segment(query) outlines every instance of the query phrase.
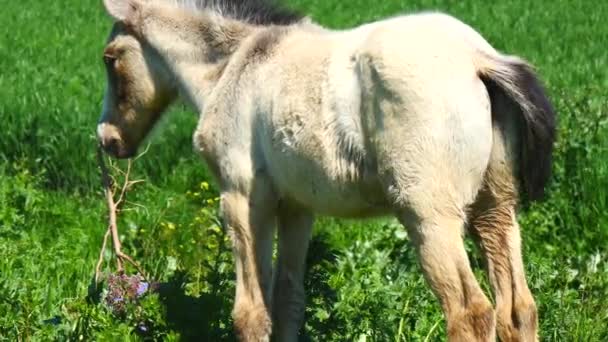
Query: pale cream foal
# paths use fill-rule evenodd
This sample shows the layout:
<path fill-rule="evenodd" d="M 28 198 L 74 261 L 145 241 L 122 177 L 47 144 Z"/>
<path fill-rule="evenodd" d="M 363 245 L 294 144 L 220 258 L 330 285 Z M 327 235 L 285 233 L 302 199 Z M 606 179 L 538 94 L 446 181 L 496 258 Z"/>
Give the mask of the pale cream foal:
<path fill-rule="evenodd" d="M 498 53 L 471 27 L 445 14 L 425 13 L 397 17 L 342 31 L 329 30 L 264 0 L 189 1 L 104 0 L 106 9 L 116 22 L 104 52 L 109 81 L 97 134 L 106 151 L 118 157 L 131 157 L 165 109 L 180 97 L 201 115 L 193 143 L 220 183 L 222 216 L 234 244 L 237 283 L 233 316 L 238 337 L 245 341 L 268 341 L 271 335 L 278 341 L 295 341 L 303 321 L 305 302 L 303 283 L 306 255 L 314 214 L 342 217 L 364 217 L 393 214 L 408 228 L 427 279 L 446 315 L 449 341 L 493 341 L 497 332 L 502 341 L 535 341 L 537 337 L 537 310 L 524 274 L 516 212 L 519 193 L 531 199 L 540 198 L 550 175 L 552 147 L 555 134 L 555 115 L 531 67 L 521 59 Z M 486 261 L 496 300 L 495 310 L 474 277 L 463 244 L 464 227 L 476 238 Z M 273 273 L 271 257 L 276 226 L 278 230 L 278 260 Z"/>

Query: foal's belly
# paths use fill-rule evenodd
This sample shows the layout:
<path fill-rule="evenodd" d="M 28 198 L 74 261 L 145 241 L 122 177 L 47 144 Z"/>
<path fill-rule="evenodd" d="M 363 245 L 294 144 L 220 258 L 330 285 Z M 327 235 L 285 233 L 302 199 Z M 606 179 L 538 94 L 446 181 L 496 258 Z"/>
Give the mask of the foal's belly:
<path fill-rule="evenodd" d="M 269 167 L 274 184 L 282 197 L 318 214 L 330 216 L 351 218 L 380 216 L 390 213 L 390 208 L 377 176 L 373 174 L 360 175 L 353 177 L 345 173 L 341 174 L 330 167 L 321 163 L 317 160 L 284 155 L 279 157 L 275 156 L 275 163 Z"/>

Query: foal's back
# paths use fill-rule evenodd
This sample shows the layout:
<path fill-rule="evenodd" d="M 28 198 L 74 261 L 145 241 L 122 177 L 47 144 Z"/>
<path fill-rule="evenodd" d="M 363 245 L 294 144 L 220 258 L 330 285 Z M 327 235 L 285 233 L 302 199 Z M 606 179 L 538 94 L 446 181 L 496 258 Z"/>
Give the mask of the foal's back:
<path fill-rule="evenodd" d="M 438 179 L 466 190 L 451 195 L 461 201 L 469 201 L 477 190 L 490 153 L 491 127 L 487 92 L 476 75 L 473 51 L 477 48 L 492 49 L 473 30 L 453 18 L 439 14 L 422 14 L 394 18 L 366 25 L 347 31 L 330 31 L 311 26 L 294 27 L 282 37 L 265 63 L 260 64 L 255 77 L 265 80 L 264 85 L 255 90 L 260 101 L 257 114 L 262 120 L 260 145 L 266 166 L 280 195 L 320 213 L 338 216 L 366 216 L 386 213 L 392 209 L 392 204 L 408 194 L 392 193 L 396 167 L 409 188 L 419 191 Z"/>

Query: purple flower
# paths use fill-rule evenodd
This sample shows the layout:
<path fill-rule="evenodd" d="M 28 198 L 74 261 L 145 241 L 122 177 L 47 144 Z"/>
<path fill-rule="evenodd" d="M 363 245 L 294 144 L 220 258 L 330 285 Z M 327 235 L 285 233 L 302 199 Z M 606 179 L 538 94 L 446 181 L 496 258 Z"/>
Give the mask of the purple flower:
<path fill-rule="evenodd" d="M 151 285 L 138 275 L 129 276 L 123 273 L 124 274 L 111 274 L 108 278 L 108 284 L 107 293 L 105 297 L 105 302 L 112 311 L 117 314 L 124 314 L 129 304 L 137 303 L 137 300 L 151 290 Z"/>
<path fill-rule="evenodd" d="M 137 289 L 137 293 L 136 291 L 138 297 L 142 296 L 148 289 L 149 288 L 149 284 L 146 282 L 140 282 Z"/>

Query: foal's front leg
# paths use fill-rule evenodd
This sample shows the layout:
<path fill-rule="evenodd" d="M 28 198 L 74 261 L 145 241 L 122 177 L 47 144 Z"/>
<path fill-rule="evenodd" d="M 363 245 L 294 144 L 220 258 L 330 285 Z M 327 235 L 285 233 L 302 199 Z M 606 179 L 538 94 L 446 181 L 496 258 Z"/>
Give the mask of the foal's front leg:
<path fill-rule="evenodd" d="M 241 341 L 269 341 L 271 330 L 271 322 L 269 306 L 272 265 L 272 241 L 275 219 L 273 206 L 268 197 L 258 194 L 246 194 L 236 191 L 222 192 L 221 201 L 221 209 L 225 224 L 230 231 L 233 243 L 236 273 L 236 294 L 233 312 L 234 323 L 237 335 Z"/>

